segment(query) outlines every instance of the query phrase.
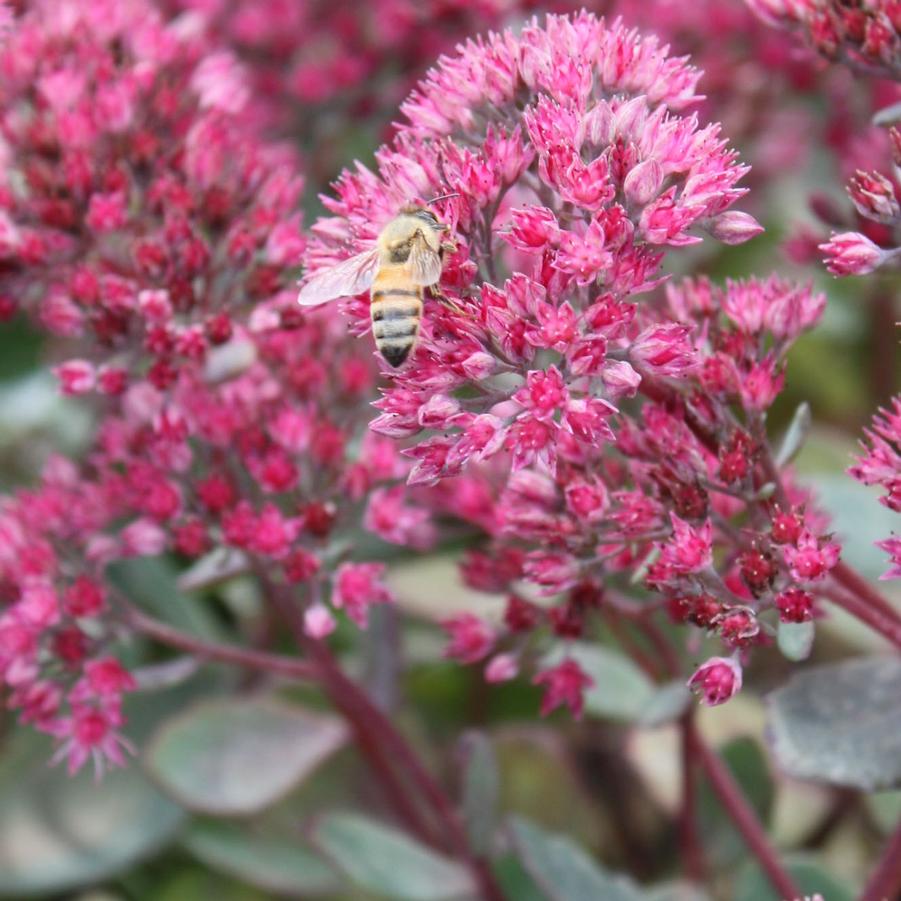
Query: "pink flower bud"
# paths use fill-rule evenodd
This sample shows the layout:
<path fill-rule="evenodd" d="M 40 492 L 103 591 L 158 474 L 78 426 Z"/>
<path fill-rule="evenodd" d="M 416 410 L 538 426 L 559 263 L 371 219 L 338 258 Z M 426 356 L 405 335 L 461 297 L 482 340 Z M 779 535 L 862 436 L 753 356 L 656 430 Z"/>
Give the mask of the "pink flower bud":
<path fill-rule="evenodd" d="M 837 276 L 860 275 L 869 273 L 885 263 L 891 256 L 891 252 L 880 249 L 877 245 L 860 233 L 848 232 L 833 235 L 829 242 L 819 245 L 819 249 L 825 253 L 825 260 L 828 271 Z"/>
<path fill-rule="evenodd" d="M 95 387 L 95 371 L 93 363 L 83 360 L 70 360 L 52 369 L 59 381 L 62 393 L 66 395 L 78 395 L 90 392 Z"/>
<path fill-rule="evenodd" d="M 556 243 L 560 231 L 557 219 L 552 210 L 542 206 L 535 206 L 511 210 L 511 230 L 507 237 L 510 244 L 523 251 L 539 251 L 549 244 Z"/>
<path fill-rule="evenodd" d="M 878 172 L 865 173 L 859 170 L 850 180 L 848 186 L 848 193 L 857 211 L 866 218 L 885 224 L 894 224 L 901 216 L 901 208 L 896 198 L 892 183 Z"/>
<path fill-rule="evenodd" d="M 695 366 L 695 351 L 690 339 L 690 329 L 685 326 L 674 323 L 656 326 L 652 326 L 641 333 L 635 340 L 631 349 L 631 356 L 637 361 L 658 376 L 680 377 Z"/>
<path fill-rule="evenodd" d="M 336 622 L 332 614 L 323 603 L 315 603 L 306 609 L 304 613 L 304 632 L 313 639 L 321 639 L 326 637 L 336 629 Z"/>
<path fill-rule="evenodd" d="M 611 398 L 615 399 L 622 396 L 629 397 L 634 396 L 641 381 L 641 377 L 630 364 L 624 361 L 611 361 L 606 364 L 601 374 L 601 378 Z"/>
<path fill-rule="evenodd" d="M 134 521 L 123 529 L 120 535 L 122 555 L 126 557 L 131 556 L 157 556 L 165 550 L 167 542 L 166 533 L 155 523 L 148 519 L 142 518 Z"/>
<path fill-rule="evenodd" d="M 568 706 L 576 719 L 580 719 L 584 708 L 584 692 L 594 685 L 594 680 L 583 671 L 577 662 L 571 659 L 567 659 L 556 665 L 537 674 L 532 682 L 545 688 L 541 706 L 541 715 L 545 716 L 561 705 Z"/>
<path fill-rule="evenodd" d="M 728 211 L 719 215 L 711 221 L 707 228 L 710 235 L 714 238 L 728 245 L 735 245 L 743 243 L 762 233 L 764 229 L 755 218 L 746 213 L 739 211 Z"/>
<path fill-rule="evenodd" d="M 702 702 L 708 706 L 715 706 L 726 702 L 739 692 L 742 686 L 742 669 L 738 661 L 733 658 L 714 657 L 699 667 L 689 680 L 687 684 L 690 689 L 700 695 Z"/>
<path fill-rule="evenodd" d="M 640 206 L 647 204 L 656 196 L 663 179 L 662 166 L 653 158 L 640 163 L 631 169 L 623 183 L 623 192 L 630 203 Z M 722 216 L 736 215 L 727 213 Z"/>
<path fill-rule="evenodd" d="M 516 677 L 518 673 L 519 669 L 517 658 L 513 654 L 503 653 L 495 656 L 489 661 L 485 668 L 485 679 L 490 683 L 498 683 L 508 681 Z"/>
<path fill-rule="evenodd" d="M 485 622 L 474 614 L 464 613 L 446 620 L 442 624 L 449 634 L 449 641 L 445 651 L 445 656 L 455 659 L 466 665 L 477 662 L 489 654 L 495 642 L 494 630 Z"/>

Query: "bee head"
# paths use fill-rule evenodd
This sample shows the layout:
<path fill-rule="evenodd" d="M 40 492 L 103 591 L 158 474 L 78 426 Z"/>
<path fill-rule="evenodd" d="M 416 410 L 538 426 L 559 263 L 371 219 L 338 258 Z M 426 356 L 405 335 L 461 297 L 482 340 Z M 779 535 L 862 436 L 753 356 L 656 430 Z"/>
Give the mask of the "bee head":
<path fill-rule="evenodd" d="M 448 226 L 438 220 L 434 213 L 426 207 L 415 205 L 410 205 L 402 208 L 401 213 L 417 218 L 434 230 L 439 232 L 448 230 Z"/>

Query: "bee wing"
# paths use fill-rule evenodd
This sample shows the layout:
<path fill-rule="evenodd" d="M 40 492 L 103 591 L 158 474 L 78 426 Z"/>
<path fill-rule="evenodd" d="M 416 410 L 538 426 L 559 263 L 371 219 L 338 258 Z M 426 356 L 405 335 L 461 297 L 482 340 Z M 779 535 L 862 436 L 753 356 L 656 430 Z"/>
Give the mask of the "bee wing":
<path fill-rule="evenodd" d="M 306 306 L 315 306 L 340 297 L 355 296 L 370 288 L 378 263 L 378 249 L 374 247 L 372 249 L 362 252 L 318 273 L 303 285 L 297 299 L 299 304 Z"/>
<path fill-rule="evenodd" d="M 430 247 L 420 234 L 412 243 L 410 254 L 408 260 L 408 265 L 413 282 L 418 285 L 427 286 L 435 284 L 440 280 L 442 269 L 442 263 L 440 255 Z"/>

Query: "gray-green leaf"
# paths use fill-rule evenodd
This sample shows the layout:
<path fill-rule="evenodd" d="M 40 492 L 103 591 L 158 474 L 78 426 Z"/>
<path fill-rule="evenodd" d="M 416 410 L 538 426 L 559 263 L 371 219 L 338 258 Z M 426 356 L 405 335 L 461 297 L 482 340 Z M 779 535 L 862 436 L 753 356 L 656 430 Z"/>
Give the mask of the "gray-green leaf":
<path fill-rule="evenodd" d="M 243 827 L 221 821 L 204 820 L 193 823 L 183 838 L 183 843 L 190 853 L 209 867 L 271 892 L 308 896 L 332 894 L 338 890 L 340 882 L 335 872 L 317 856 L 299 844 L 298 840 L 288 841 L 256 836 Z"/>
<path fill-rule="evenodd" d="M 244 815 L 260 811 L 284 796 L 347 740 L 347 727 L 336 717 L 307 711 L 295 705 L 269 698 L 233 698 L 201 702 L 163 724 L 148 745 L 145 764 L 162 788 L 189 809 L 199 812 L 226 815 Z"/>
<path fill-rule="evenodd" d="M 491 742 L 485 734 L 473 731 L 462 736 L 461 751 L 464 759 L 463 780 L 463 811 L 465 824 L 471 847 L 478 855 L 490 852 L 496 823 L 500 780 L 497 761 Z"/>
<path fill-rule="evenodd" d="M 812 668 L 798 674 L 770 696 L 768 721 L 772 748 L 781 767 L 792 776 L 871 790 L 891 788 L 901 784 L 901 659 L 894 657 L 877 657 L 849 661 Z"/>
<path fill-rule="evenodd" d="M 628 878 L 608 874 L 580 847 L 567 837 L 547 832 L 536 825 L 520 817 L 513 817 L 510 822 L 510 832 L 513 844 L 525 868 L 550 901 L 585 901 L 589 899 L 602 899 L 606 901 L 640 901 L 641 893 Z"/>
<path fill-rule="evenodd" d="M 813 621 L 798 623 L 791 623 L 779 622 L 777 634 L 777 644 L 781 652 L 787 659 L 797 662 L 807 659 L 811 652 L 815 634 L 815 625 Z"/>
<path fill-rule="evenodd" d="M 424 847 L 405 834 L 366 817 L 348 813 L 334 813 L 326 816 L 317 824 L 313 837 L 315 843 L 349 879 L 361 888 L 381 896 L 402 901 L 448 901 L 470 897 L 475 889 L 468 871 L 461 865 Z"/>
<path fill-rule="evenodd" d="M 4 749 L 0 785 L 0 896 L 18 899 L 33 896 L 45 897 L 101 880 L 155 852 L 169 842 L 184 821 L 185 813 L 158 791 L 133 762 L 127 769 L 114 769 L 97 785 L 89 766 L 72 778 L 62 766 L 51 768 L 46 763 L 51 752 L 47 742 L 31 733 L 21 732 Z"/>

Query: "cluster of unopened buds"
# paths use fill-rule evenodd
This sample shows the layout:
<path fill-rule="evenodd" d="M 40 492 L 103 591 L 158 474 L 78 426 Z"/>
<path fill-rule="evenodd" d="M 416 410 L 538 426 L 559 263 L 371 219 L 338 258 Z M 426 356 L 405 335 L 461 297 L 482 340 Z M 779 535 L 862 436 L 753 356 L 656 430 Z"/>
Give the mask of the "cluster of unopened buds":
<path fill-rule="evenodd" d="M 799 31 L 813 48 L 829 60 L 839 61 L 869 74 L 896 79 L 901 73 L 901 5 L 895 0 L 865 0 L 861 2 L 848 2 L 844 0 L 745 0 L 749 7 L 769 23 Z"/>
<path fill-rule="evenodd" d="M 901 209 L 897 197 L 897 181 L 877 171 L 858 171 L 850 180 L 847 188 L 862 230 L 834 233 L 829 241 L 819 246 L 825 255 L 825 262 L 830 272 L 836 276 L 864 275 L 882 267 L 896 266 L 901 250 L 900 243 Z M 895 173 L 901 163 L 901 132 L 895 126 L 888 131 Z M 832 204 L 825 212 L 834 225 L 844 216 Z"/>
<path fill-rule="evenodd" d="M 468 614 L 451 620 L 449 655 L 468 663 L 487 660 L 486 676 L 495 681 L 512 677 L 536 647 L 526 639 L 539 626 L 565 641 L 589 633 L 593 616 L 616 598 L 618 584 L 644 585 L 648 607 L 665 604 L 674 618 L 713 631 L 736 654 L 767 638 L 766 610 L 787 622 L 807 621 L 814 613 L 813 591 L 840 557 L 823 519 L 772 465 L 764 429 L 764 415 L 782 389 L 786 353 L 795 339 L 820 319 L 824 296 L 776 278 L 715 286 L 702 279 L 657 289 L 666 252 L 702 241 L 701 232 L 728 243 L 741 243 L 761 231 L 752 217 L 729 208 L 745 192 L 735 185 L 745 172 L 713 127 L 680 112 L 692 103 L 698 74 L 681 59 L 667 58 L 655 41 L 585 14 L 466 44 L 457 58 L 442 60 L 403 107 L 408 117 L 393 144 L 379 150 L 377 174 L 362 168 L 343 174 L 327 204 L 335 216 L 316 223 L 308 257 L 314 274 L 363 249 L 405 201 L 441 194 L 435 213 L 453 228 L 456 251 L 446 262 L 439 290 L 446 301 L 427 309 L 417 350 L 376 405 L 382 412 L 370 427 L 403 443 L 414 466 L 407 481 L 443 513 L 451 513 L 484 532 L 483 546 L 463 563 L 463 578 L 475 588 L 509 594 L 501 625 Z M 545 711 L 564 703 L 579 713 L 588 678 L 572 658 L 534 676 L 545 689 Z M 362 296 L 345 305 L 359 332 L 367 329 L 367 304 Z M 707 702 L 718 703 L 730 696 L 721 673 L 704 689 Z"/>

